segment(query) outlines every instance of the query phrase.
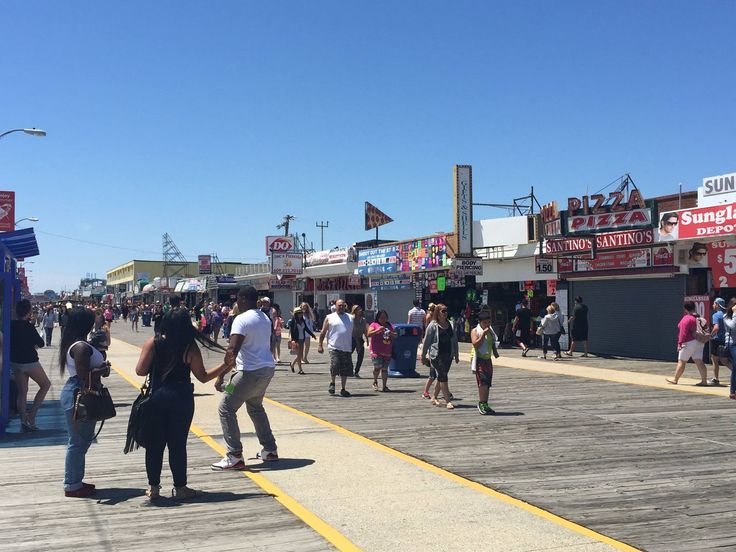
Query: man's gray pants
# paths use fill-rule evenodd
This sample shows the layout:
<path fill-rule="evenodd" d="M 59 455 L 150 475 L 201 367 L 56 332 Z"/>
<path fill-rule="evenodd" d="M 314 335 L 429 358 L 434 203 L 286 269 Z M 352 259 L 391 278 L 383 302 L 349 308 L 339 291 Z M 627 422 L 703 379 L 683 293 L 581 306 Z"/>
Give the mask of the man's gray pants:
<path fill-rule="evenodd" d="M 264 394 L 275 372 L 275 368 L 265 368 L 257 370 L 243 372 L 239 370 L 233 377 L 231 382 L 234 386 L 232 393 L 225 392 L 218 409 L 224 439 L 229 453 L 242 453 L 243 450 L 240 431 L 237 418 L 237 412 L 244 402 L 247 412 L 253 422 L 256 434 L 263 449 L 272 452 L 277 451 L 277 447 L 263 403 Z"/>

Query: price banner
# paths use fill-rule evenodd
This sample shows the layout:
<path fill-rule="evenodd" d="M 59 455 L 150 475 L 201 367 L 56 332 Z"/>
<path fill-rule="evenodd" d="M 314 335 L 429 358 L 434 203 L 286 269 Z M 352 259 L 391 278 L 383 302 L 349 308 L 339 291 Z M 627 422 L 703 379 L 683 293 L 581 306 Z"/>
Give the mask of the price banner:
<path fill-rule="evenodd" d="M 535 270 L 537 274 L 550 274 L 554 272 L 553 262 L 552 259 L 547 259 L 536 256 L 535 259 Z"/>
<path fill-rule="evenodd" d="M 709 244 L 709 263 L 712 270 L 713 283 L 713 287 L 717 289 L 732 287 L 736 287 L 736 244 L 732 244 L 725 241 L 720 241 Z"/>
<path fill-rule="evenodd" d="M 703 318 L 707 320 L 711 320 L 711 301 L 709 295 L 692 295 L 690 296 L 685 296 L 683 301 L 692 301 L 695 305 L 698 316 Z"/>

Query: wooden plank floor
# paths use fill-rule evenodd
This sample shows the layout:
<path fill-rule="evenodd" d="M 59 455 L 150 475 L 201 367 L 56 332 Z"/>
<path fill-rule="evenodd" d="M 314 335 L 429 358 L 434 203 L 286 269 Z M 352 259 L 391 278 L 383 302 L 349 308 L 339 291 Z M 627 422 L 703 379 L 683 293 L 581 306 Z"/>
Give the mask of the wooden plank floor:
<path fill-rule="evenodd" d="M 130 406 L 137 393 L 129 384 L 114 374 L 105 381 L 117 403 L 117 417 L 106 422 L 97 443 L 92 445 L 87 455 L 87 480 L 95 483 L 99 490 L 95 499 L 71 499 L 63 497 L 62 486 L 66 432 L 58 398 L 61 387 L 57 363 L 49 360 L 52 351 L 42 351 L 42 362 L 53 381 L 53 386 L 37 420 L 43 432 L 18 435 L 18 421 L 11 422 L 8 434 L 0 440 L 0 550 L 27 551 L 138 551 L 142 550 L 173 551 L 206 549 L 222 551 L 247 549 L 269 551 L 297 550 L 322 551 L 334 549 L 325 540 L 240 473 L 211 471 L 208 465 L 217 459 L 217 454 L 191 433 L 188 444 L 189 485 L 207 492 L 202 498 L 182 503 L 163 497 L 155 507 L 142 495 L 147 484 L 143 449 L 126 455 L 122 453 Z M 172 482 L 165 455 L 162 476 L 162 494 L 169 494 Z"/>
<path fill-rule="evenodd" d="M 420 396 L 423 380 L 390 379 L 391 395 L 372 392 L 369 360 L 362 370 L 365 379 L 349 379 L 348 388 L 355 395 L 349 399 L 328 396 L 327 356 L 318 355 L 314 346 L 309 357 L 316 362 L 305 367 L 307 376 L 296 376 L 282 365 L 268 391 L 271 398 L 337 424 L 386 445 L 523 500 L 639 548 L 653 551 L 736 550 L 736 503 L 732 500 L 736 476 L 732 469 L 736 438 L 735 404 L 722 398 L 503 368 L 497 368 L 491 402 L 500 415 L 481 418 L 476 411 L 477 391 L 467 363 L 453 365 L 450 375 L 451 390 L 460 400 L 454 413 L 432 406 Z M 150 334 L 119 331 L 117 337 L 138 344 Z M 380 484 L 380 474 L 362 474 L 357 459 L 352 468 L 370 484 Z M 640 371 L 647 371 L 647 361 L 639 361 Z M 290 359 L 284 346 L 284 359 Z"/>

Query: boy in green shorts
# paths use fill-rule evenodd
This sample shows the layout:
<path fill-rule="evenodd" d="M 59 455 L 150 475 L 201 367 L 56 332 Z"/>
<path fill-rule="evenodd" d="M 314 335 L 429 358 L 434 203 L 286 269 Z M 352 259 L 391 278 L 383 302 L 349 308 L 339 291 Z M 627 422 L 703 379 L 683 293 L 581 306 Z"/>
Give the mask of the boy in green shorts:
<path fill-rule="evenodd" d="M 478 324 L 471 332 L 472 347 L 471 352 L 471 369 L 475 374 L 478 387 L 479 396 L 478 409 L 481 415 L 491 415 L 496 413 L 488 404 L 489 393 L 493 377 L 493 367 L 491 355 L 495 358 L 499 357 L 496 344 L 498 339 L 491 326 L 491 313 L 485 310 L 480 312 L 478 319 Z"/>

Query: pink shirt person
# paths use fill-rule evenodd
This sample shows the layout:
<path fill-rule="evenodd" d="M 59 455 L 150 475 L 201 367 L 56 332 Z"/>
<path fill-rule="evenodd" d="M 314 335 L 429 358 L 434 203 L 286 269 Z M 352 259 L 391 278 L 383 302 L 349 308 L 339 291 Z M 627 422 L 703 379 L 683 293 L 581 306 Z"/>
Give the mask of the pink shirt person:
<path fill-rule="evenodd" d="M 389 335 L 387 338 L 385 329 L 384 331 L 371 335 L 369 348 L 372 358 L 380 357 L 388 359 L 392 358 L 392 339 Z M 379 322 L 374 322 L 369 325 L 369 330 L 384 328 Z M 386 330 L 393 332 L 393 327 L 389 322 L 386 327 Z"/>
<path fill-rule="evenodd" d="M 684 315 L 678 324 L 678 349 L 684 344 L 695 339 L 696 326 L 697 322 L 696 317 L 689 313 Z"/>

